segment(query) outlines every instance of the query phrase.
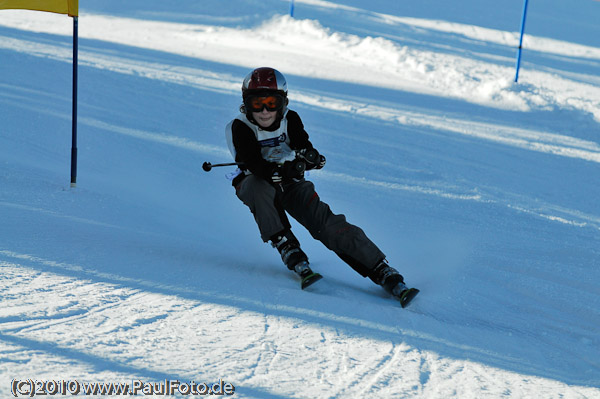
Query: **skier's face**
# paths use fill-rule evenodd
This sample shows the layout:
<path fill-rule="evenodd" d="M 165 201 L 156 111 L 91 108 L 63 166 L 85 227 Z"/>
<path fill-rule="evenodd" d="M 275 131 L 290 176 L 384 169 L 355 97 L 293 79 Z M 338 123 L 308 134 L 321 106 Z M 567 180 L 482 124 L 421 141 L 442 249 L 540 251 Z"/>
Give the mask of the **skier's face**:
<path fill-rule="evenodd" d="M 263 128 L 267 128 L 271 126 L 275 122 L 277 115 L 277 111 L 268 111 L 265 106 L 260 112 L 252 112 L 252 116 L 259 126 Z"/>

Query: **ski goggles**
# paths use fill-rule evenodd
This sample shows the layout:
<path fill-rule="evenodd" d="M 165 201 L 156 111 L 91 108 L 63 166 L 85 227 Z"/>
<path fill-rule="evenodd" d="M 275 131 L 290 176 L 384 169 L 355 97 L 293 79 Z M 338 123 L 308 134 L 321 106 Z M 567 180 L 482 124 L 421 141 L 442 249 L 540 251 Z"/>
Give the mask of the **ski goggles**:
<path fill-rule="evenodd" d="M 277 111 L 283 108 L 284 104 L 284 97 L 279 94 L 271 94 L 269 95 L 261 95 L 249 96 L 244 100 L 244 104 L 247 110 L 253 112 L 261 112 L 265 108 L 269 111 Z"/>

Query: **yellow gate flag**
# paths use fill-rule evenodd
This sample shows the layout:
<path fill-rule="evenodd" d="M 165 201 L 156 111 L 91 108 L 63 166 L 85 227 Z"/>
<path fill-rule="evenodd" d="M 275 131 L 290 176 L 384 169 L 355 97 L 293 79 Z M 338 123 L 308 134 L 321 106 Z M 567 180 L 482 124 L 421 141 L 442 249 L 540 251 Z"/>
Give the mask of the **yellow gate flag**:
<path fill-rule="evenodd" d="M 62 14 L 68 14 L 69 16 L 76 17 L 78 16 L 78 0 L 0 0 L 0 9 L 22 9 L 44 11 Z"/>

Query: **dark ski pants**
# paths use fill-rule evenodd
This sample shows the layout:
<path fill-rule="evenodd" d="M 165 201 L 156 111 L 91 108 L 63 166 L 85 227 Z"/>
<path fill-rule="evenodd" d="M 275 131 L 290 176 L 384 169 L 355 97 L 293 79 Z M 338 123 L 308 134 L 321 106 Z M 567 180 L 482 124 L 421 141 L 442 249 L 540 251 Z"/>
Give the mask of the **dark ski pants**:
<path fill-rule="evenodd" d="M 320 200 L 312 182 L 303 179 L 277 188 L 266 181 L 253 175 L 248 175 L 236 186 L 236 194 L 241 201 L 249 207 L 259 228 L 262 240 L 266 242 L 276 234 L 291 228 L 286 212 L 307 229 L 314 238 L 320 241 L 365 278 L 369 276 L 371 271 L 385 256 L 381 251 L 365 234 L 362 229 L 347 222 L 345 216 L 334 214 L 326 203 Z"/>

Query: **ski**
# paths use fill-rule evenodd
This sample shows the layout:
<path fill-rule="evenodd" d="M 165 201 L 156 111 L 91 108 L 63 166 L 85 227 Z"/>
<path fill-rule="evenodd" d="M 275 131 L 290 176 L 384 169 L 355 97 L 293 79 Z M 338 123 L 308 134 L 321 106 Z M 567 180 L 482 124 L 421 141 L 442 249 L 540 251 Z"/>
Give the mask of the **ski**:
<path fill-rule="evenodd" d="M 313 272 L 307 262 L 303 261 L 298 263 L 294 268 L 296 272 L 301 278 L 301 289 L 304 290 L 323 278 L 323 276 L 319 273 Z M 391 292 L 392 295 L 400 301 L 402 308 L 406 308 L 409 304 L 420 291 L 415 288 L 410 288 L 401 282 L 395 286 Z"/>
<path fill-rule="evenodd" d="M 420 291 L 418 289 L 414 288 L 408 288 L 403 290 L 398 294 L 393 295 L 400 301 L 402 308 L 404 308 L 410 304 L 410 303 Z"/>
<path fill-rule="evenodd" d="M 301 289 L 303 290 L 321 279 L 322 279 L 322 275 L 318 273 L 312 273 L 302 278 L 301 283 Z"/>

